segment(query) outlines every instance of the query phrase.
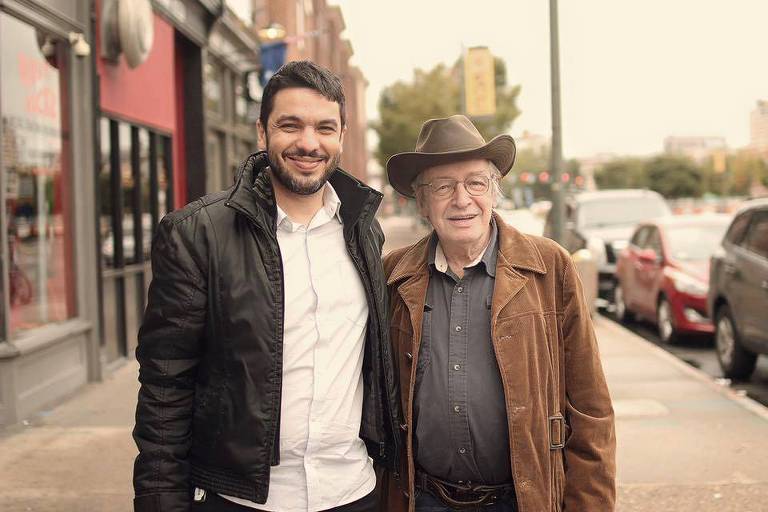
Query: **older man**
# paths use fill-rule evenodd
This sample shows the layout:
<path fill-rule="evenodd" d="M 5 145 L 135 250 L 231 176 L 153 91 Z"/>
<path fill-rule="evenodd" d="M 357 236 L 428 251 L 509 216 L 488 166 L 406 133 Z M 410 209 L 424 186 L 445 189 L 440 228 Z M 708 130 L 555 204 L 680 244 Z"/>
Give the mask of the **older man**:
<path fill-rule="evenodd" d="M 613 510 L 615 498 L 615 438 L 613 413 L 587 305 L 575 269 L 567 253 L 551 240 L 521 234 L 492 212 L 501 179 L 514 164 L 514 139 L 504 134 L 487 143 L 466 117 L 457 115 L 424 123 L 414 152 L 395 154 L 386 165 L 390 183 L 400 194 L 415 198 L 420 212 L 434 227 L 432 234 L 413 245 L 390 253 L 385 259 L 391 307 L 391 339 L 400 380 L 407 438 L 401 481 L 403 494 L 409 498 L 409 510 L 426 511 L 470 510 L 535 512 L 564 510 L 597 512 Z"/>

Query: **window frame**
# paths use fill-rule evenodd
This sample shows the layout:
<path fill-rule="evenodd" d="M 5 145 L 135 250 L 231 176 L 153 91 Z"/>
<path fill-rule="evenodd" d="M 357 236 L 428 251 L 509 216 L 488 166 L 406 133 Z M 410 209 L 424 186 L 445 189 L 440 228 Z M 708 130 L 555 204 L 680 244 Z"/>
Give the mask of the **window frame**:
<path fill-rule="evenodd" d="M 768 209 L 763 210 L 757 210 L 753 212 L 749 221 L 749 224 L 742 237 L 742 248 L 746 251 L 755 256 L 768 260 L 768 250 L 764 253 L 760 252 L 750 245 L 750 235 L 754 232 L 756 225 L 765 223 L 768 226 Z"/>

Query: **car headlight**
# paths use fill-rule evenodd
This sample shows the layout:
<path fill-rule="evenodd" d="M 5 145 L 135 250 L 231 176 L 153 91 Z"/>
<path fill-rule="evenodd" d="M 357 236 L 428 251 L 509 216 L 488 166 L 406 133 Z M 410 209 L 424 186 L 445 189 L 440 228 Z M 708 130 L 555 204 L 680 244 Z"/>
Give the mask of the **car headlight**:
<path fill-rule="evenodd" d="M 607 256 L 604 241 L 599 238 L 590 238 L 587 240 L 587 244 L 586 248 L 591 252 L 596 263 L 599 268 L 607 263 Z"/>
<path fill-rule="evenodd" d="M 669 268 L 665 270 L 666 275 L 670 278 L 676 290 L 679 292 L 695 296 L 706 296 L 708 289 L 706 284 L 701 281 L 690 276 L 682 272 Z"/>

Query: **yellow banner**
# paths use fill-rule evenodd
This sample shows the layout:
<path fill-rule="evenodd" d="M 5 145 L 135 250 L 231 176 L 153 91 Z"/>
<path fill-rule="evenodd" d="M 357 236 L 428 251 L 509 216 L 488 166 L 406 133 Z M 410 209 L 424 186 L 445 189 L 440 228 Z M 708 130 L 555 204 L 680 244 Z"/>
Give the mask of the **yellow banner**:
<path fill-rule="evenodd" d="M 714 172 L 720 174 L 726 172 L 726 152 L 723 150 L 716 150 L 712 152 L 713 166 Z"/>
<path fill-rule="evenodd" d="M 464 75 L 465 109 L 466 114 L 471 117 L 491 116 L 495 114 L 496 108 L 495 82 L 494 59 L 489 49 L 485 47 L 475 47 L 467 50 L 464 61 Z"/>

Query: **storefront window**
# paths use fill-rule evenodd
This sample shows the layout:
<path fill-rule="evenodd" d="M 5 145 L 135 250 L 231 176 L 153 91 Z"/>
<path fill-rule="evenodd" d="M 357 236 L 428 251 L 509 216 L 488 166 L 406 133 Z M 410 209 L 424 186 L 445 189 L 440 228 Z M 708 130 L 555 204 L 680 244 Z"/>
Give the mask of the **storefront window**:
<path fill-rule="evenodd" d="M 141 129 L 138 133 L 139 150 L 140 198 L 141 205 L 140 209 L 141 227 L 140 235 L 142 242 L 143 260 L 149 259 L 152 239 L 152 220 L 150 204 L 150 167 L 149 134 L 147 130 Z"/>
<path fill-rule="evenodd" d="M 152 237 L 157 223 L 167 213 L 172 195 L 171 166 L 170 155 L 171 141 L 168 137 L 143 127 L 103 117 L 100 122 L 101 151 L 99 181 L 100 199 L 100 233 L 104 266 L 108 268 L 119 268 L 126 265 L 148 261 L 150 255 Z"/>
<path fill-rule="evenodd" d="M 204 72 L 204 86 L 206 102 L 206 107 L 208 111 L 220 117 L 224 116 L 223 108 L 224 104 L 223 96 L 224 94 L 223 74 L 222 69 L 216 62 L 209 62 L 205 65 Z"/>
<path fill-rule="evenodd" d="M 71 191 L 67 108 L 66 47 L 28 25 L 0 12 L 0 103 L 2 119 L 2 169 L 6 185 L 5 196 L 8 261 L 3 267 L 10 296 L 10 321 L 11 337 L 23 331 L 49 323 L 64 320 L 75 316 L 74 263 L 72 257 Z"/>
<path fill-rule="evenodd" d="M 123 204 L 124 208 L 122 214 L 123 252 L 126 265 L 135 262 L 134 255 L 135 248 L 134 227 L 134 218 L 133 214 L 135 206 L 134 186 L 138 185 L 134 180 L 132 169 L 132 147 L 138 143 L 138 128 L 124 123 L 120 123 L 119 135 L 120 147 L 120 172 L 122 184 Z"/>
<path fill-rule="evenodd" d="M 172 141 L 170 137 L 149 128 L 102 116 L 100 123 L 101 150 L 99 179 L 100 227 L 102 266 L 101 292 L 102 298 L 102 354 L 108 362 L 128 355 L 129 340 L 135 340 L 139 322 L 145 306 L 146 289 L 151 274 L 149 261 L 152 237 L 160 218 L 168 212 L 168 206 L 173 202 L 173 164 L 171 158 Z"/>
<path fill-rule="evenodd" d="M 250 123 L 249 114 L 249 103 L 246 93 L 246 89 L 243 81 L 237 80 L 234 90 L 235 111 L 236 121 L 237 123 L 246 125 Z"/>
<path fill-rule="evenodd" d="M 169 205 L 173 204 L 171 173 L 171 143 L 170 139 L 157 137 L 155 146 L 156 158 L 155 158 L 157 174 L 157 180 L 159 189 L 157 195 L 157 218 L 153 218 L 153 225 L 157 225 L 159 219 L 170 211 Z"/>
<path fill-rule="evenodd" d="M 204 85 L 207 92 L 206 112 L 208 128 L 206 154 L 208 172 L 206 176 L 206 191 L 214 192 L 231 186 L 237 169 L 241 161 L 257 149 L 255 127 L 258 117 L 258 104 L 250 99 L 246 86 L 246 74 L 209 55 Z M 215 96 L 210 94 L 216 90 Z"/>
<path fill-rule="evenodd" d="M 112 143 L 110 139 L 110 121 L 106 118 L 101 118 L 100 123 L 100 168 L 98 178 L 100 212 L 99 219 L 100 238 L 102 245 L 102 252 L 104 264 L 108 267 L 114 266 L 114 238 L 112 221 L 113 195 L 111 189 L 111 149 Z"/>

